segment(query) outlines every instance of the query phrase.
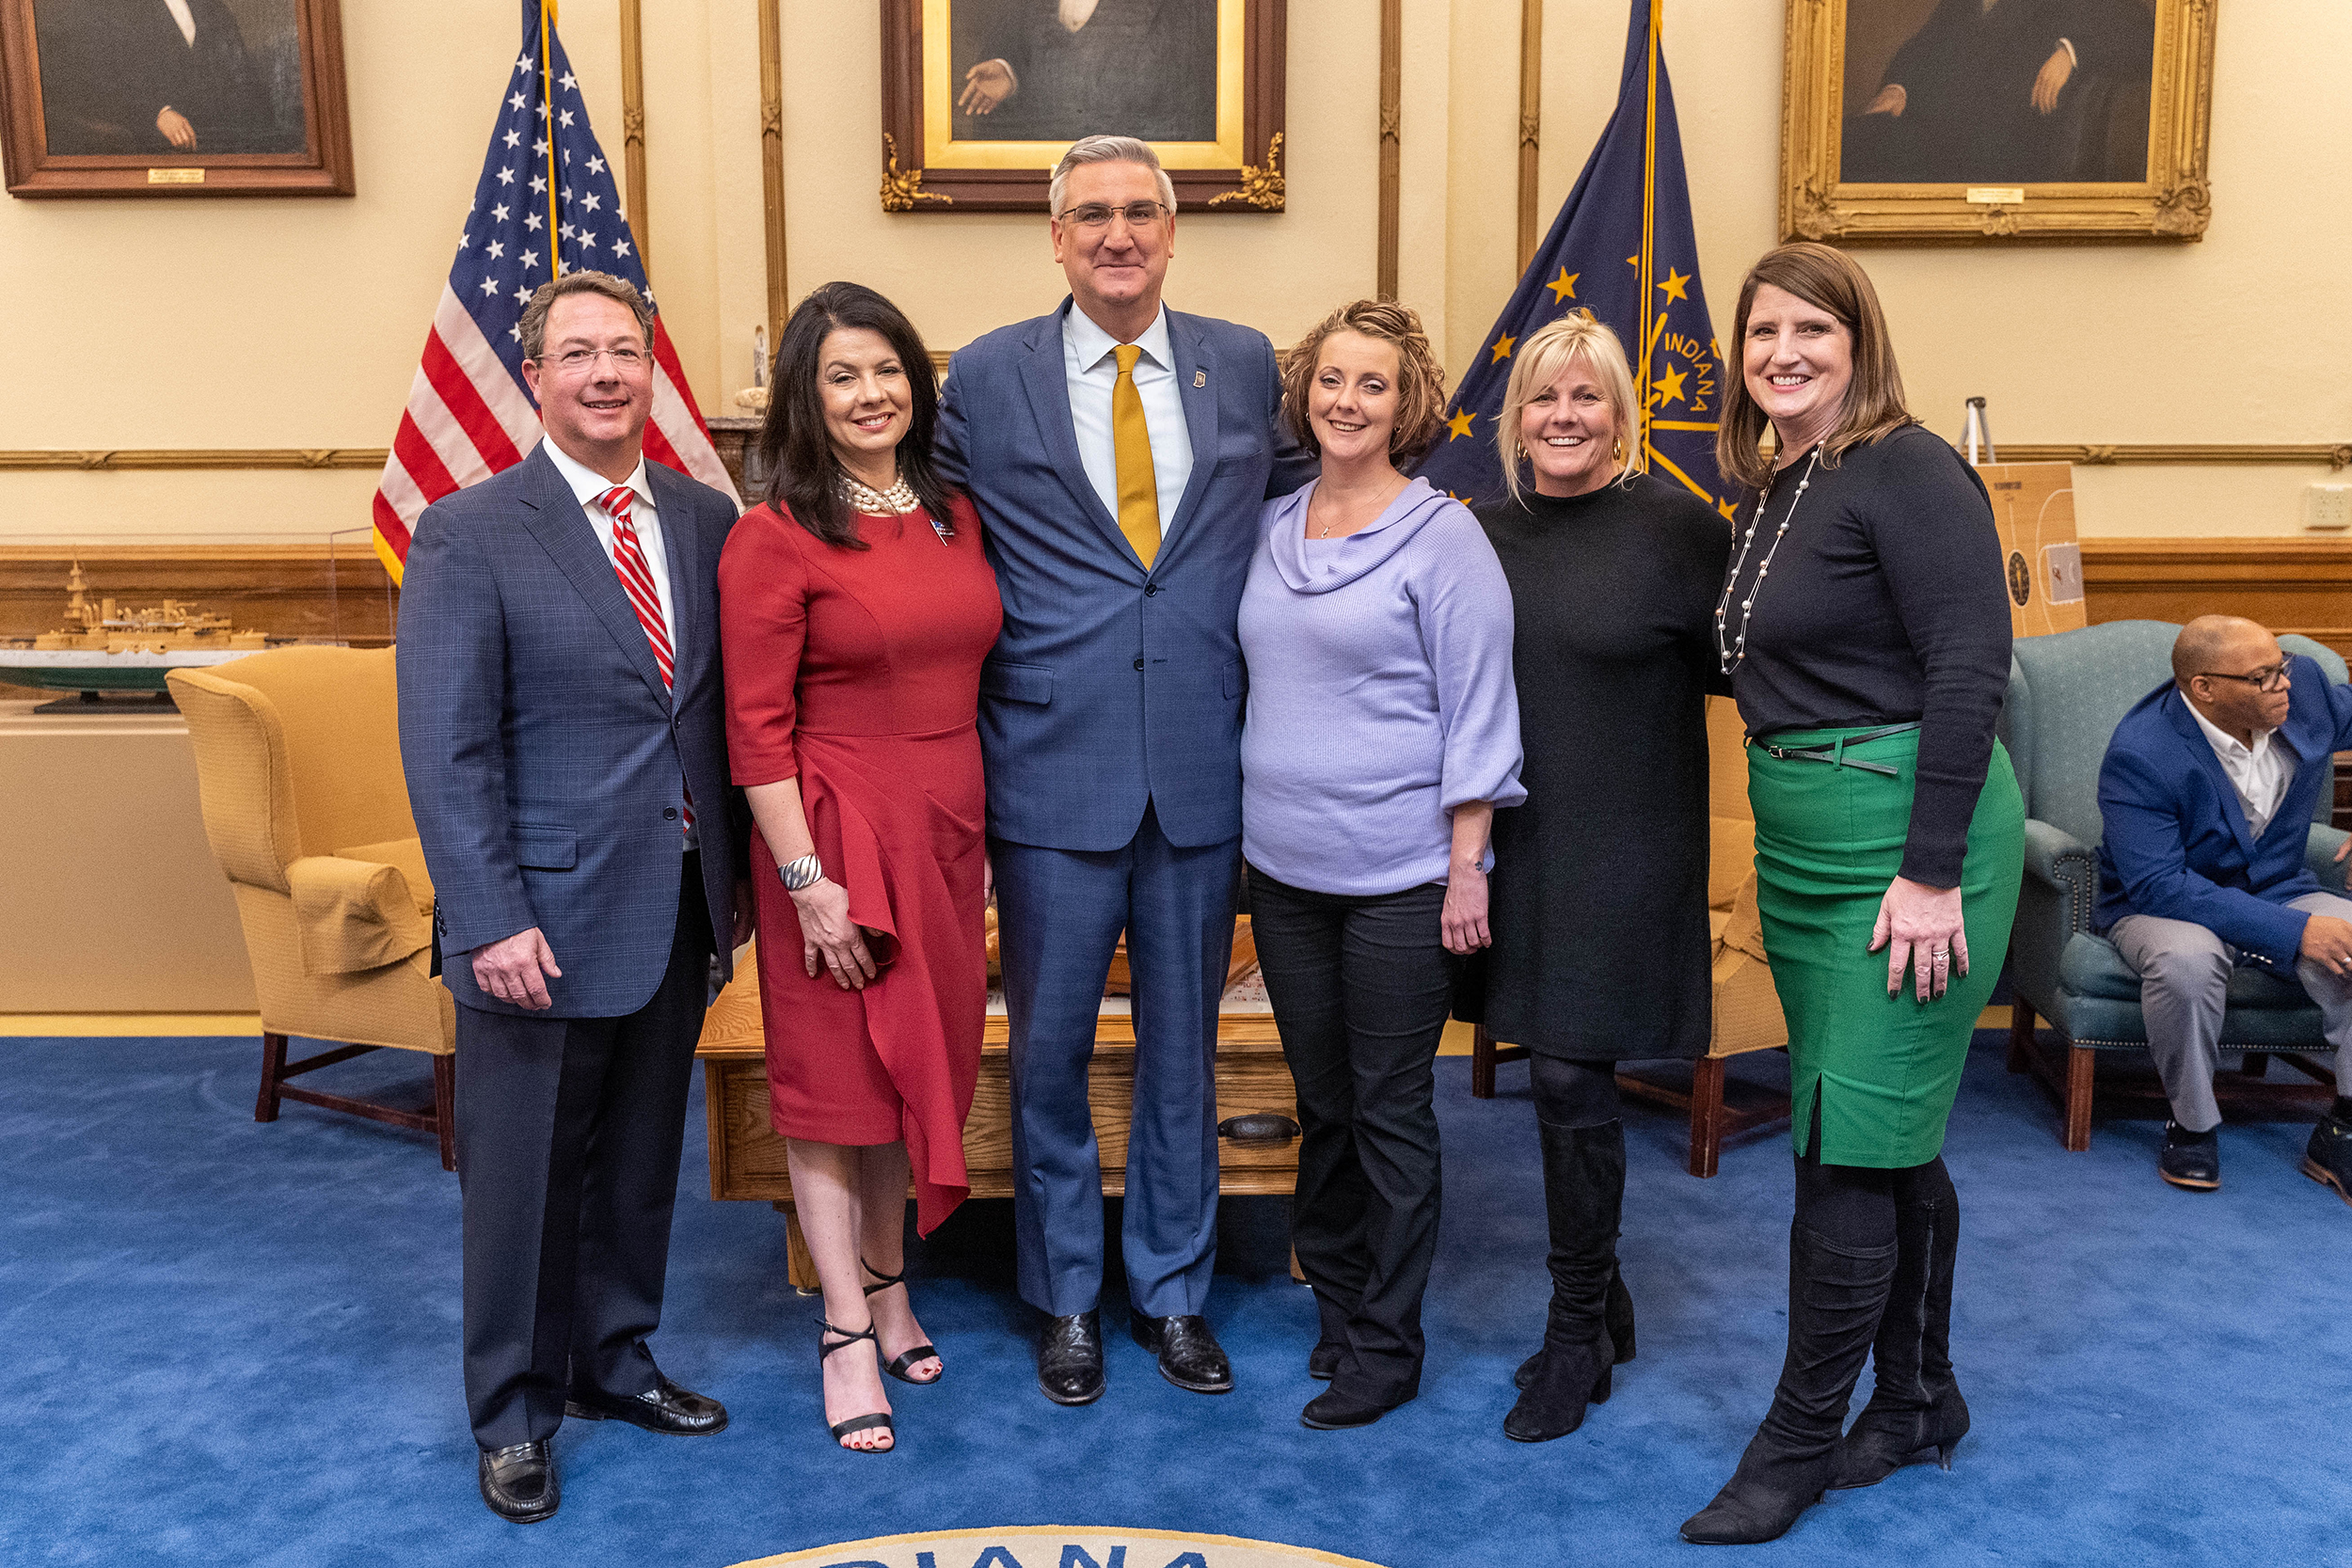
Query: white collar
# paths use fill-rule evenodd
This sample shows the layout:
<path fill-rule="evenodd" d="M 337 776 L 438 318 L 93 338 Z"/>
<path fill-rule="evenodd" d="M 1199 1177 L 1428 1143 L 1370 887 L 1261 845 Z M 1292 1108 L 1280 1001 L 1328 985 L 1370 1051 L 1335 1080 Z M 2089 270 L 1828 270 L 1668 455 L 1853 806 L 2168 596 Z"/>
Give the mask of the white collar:
<path fill-rule="evenodd" d="M 550 438 L 544 436 L 541 446 L 584 508 L 613 487 L 612 482 L 574 459 Z M 644 461 L 641 453 L 637 463 L 624 483 L 644 505 L 659 507 L 651 493 Z"/>
<path fill-rule="evenodd" d="M 1065 318 L 1064 328 L 1066 340 L 1075 353 L 1080 372 L 1092 370 L 1120 344 L 1073 301 Z M 1174 371 L 1167 311 L 1163 304 L 1150 325 L 1135 341 L 1146 358 L 1162 370 Z"/>
<path fill-rule="evenodd" d="M 2257 730 L 2252 744 L 2249 748 L 2215 725 L 2185 696 L 2185 705 L 2217 752 L 2225 758 L 2260 761 L 2268 750 L 2275 730 Z"/>

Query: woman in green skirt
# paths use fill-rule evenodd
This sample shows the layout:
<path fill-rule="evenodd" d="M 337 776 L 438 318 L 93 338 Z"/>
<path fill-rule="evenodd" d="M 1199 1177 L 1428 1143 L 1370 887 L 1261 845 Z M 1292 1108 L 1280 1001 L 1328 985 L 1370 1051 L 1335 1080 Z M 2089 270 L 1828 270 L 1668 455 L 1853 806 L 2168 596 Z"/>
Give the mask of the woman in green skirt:
<path fill-rule="evenodd" d="M 1985 487 L 1950 448 L 1910 416 L 1875 290 L 1853 260 L 1828 245 L 1798 242 L 1767 253 L 1743 281 L 1734 322 L 1742 372 L 1727 385 L 1717 450 L 1721 470 L 1761 493 L 1738 529 L 1715 623 L 1718 651 L 1746 724 L 1765 946 L 1789 1028 L 1796 1174 L 1787 1360 L 1771 1406 L 1727 1485 L 1681 1531 L 1694 1543 L 1751 1543 L 1777 1538 L 1828 1488 L 1871 1485 L 1928 1449 L 1946 1462 L 1968 1424 L 1947 1342 L 1959 1206 L 1940 1151 L 1975 1023 L 1997 978 L 2022 880 L 2024 808 L 2009 759 L 1994 734 L 2008 674 L 2010 631 L 2001 555 Z M 1875 1392 L 1851 1431 L 1840 1431 L 1866 1355 L 1875 1362 Z M 1758 454 L 1768 421 L 1776 451 Z"/>

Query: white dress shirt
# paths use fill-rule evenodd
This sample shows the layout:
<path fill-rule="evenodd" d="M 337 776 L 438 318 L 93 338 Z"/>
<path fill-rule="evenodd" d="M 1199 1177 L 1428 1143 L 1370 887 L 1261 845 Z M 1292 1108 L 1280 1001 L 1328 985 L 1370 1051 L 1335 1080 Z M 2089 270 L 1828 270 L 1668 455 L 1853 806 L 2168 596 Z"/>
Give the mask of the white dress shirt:
<path fill-rule="evenodd" d="M 680 646 L 680 636 L 671 589 L 666 552 L 660 519 L 642 456 L 625 483 L 635 494 L 628 512 L 655 586 L 660 611 L 674 652 Z M 574 460 L 551 440 L 542 440 L 543 447 L 578 499 L 606 557 L 616 564 L 613 520 L 596 499 L 612 488 L 612 483 Z"/>
<path fill-rule="evenodd" d="M 634 494 L 628 513 L 655 588 L 662 621 L 675 657 L 681 644 L 660 523 L 642 456 L 625 483 Z M 550 439 L 542 439 L 544 449 L 579 500 L 607 559 L 614 562 L 617 578 L 613 519 L 596 499 L 612 488 L 612 483 L 575 461 Z M 687 822 L 682 846 L 691 850 L 699 847 L 699 836 L 693 822 Z"/>
<path fill-rule="evenodd" d="M 171 15 L 187 46 L 192 49 L 196 42 L 196 24 L 186 0 L 163 0 Z"/>
<path fill-rule="evenodd" d="M 2188 707 L 2213 749 L 2241 803 L 2250 832 L 2257 839 L 2264 833 L 2289 789 L 2299 760 L 2289 746 L 2276 740 L 2276 731 L 2256 731 L 2250 749 L 2218 728 L 2190 703 Z"/>
<path fill-rule="evenodd" d="M 1111 405 L 1119 369 L 1113 351 L 1120 344 L 1073 303 L 1065 316 L 1062 330 L 1066 376 L 1074 432 L 1086 474 L 1113 521 L 1119 518 L 1117 461 Z M 1194 463 L 1187 422 L 1170 342 L 1167 313 L 1164 306 L 1136 342 L 1141 351 L 1132 375 L 1144 410 L 1151 442 L 1163 545 L 1167 539 Z"/>

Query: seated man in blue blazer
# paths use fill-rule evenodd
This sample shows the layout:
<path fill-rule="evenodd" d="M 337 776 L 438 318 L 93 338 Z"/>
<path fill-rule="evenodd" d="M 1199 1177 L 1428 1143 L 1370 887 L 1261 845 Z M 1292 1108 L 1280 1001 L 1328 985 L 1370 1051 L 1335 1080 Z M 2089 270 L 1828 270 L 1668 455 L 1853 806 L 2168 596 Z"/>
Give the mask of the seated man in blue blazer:
<path fill-rule="evenodd" d="M 1005 607 L 1004 631 L 981 674 L 979 719 L 1009 1022 L 1019 1289 L 1049 1320 L 1038 1353 L 1041 1391 L 1063 1405 L 1091 1402 L 1105 1386 L 1097 1309 L 1104 1259 L 1101 1173 L 1087 1084 L 1107 971 L 1122 929 L 1127 937 L 1136 1047 L 1121 1236 L 1135 1335 L 1171 1384 L 1205 1394 L 1231 1388 L 1230 1365 L 1202 1314 L 1214 1262 L 1218 1167 L 1213 1061 L 1235 911 L 1241 825 L 1239 749 L 1245 681 L 1236 618 L 1263 500 L 1311 478 L 1312 463 L 1279 429 L 1280 386 L 1273 349 L 1261 332 L 1162 308 L 1160 292 L 1174 247 L 1174 190 L 1149 145 L 1129 137 L 1089 136 L 1073 145 L 1050 180 L 1051 239 L 1073 293 L 1056 312 L 989 333 L 954 356 L 938 424 L 939 471 L 976 501 Z"/>
<path fill-rule="evenodd" d="M 2322 1010 L 2326 1039 L 2334 1047 L 2339 1094 L 2312 1134 L 2301 1169 L 2352 1204 L 2352 900 L 2324 891 L 2306 863 L 2308 832 L 2331 753 L 2352 747 L 2352 688 L 2331 685 L 2312 659 L 2284 657 L 2274 636 L 2253 621 L 2211 614 L 2183 627 L 2172 652 L 2174 680 L 2139 702 L 2118 725 L 2103 764 L 2099 790 L 2105 826 L 2099 922 L 2140 978 L 2147 1033 L 2171 1107 L 2158 1173 L 2174 1186 L 2209 1191 L 2220 1183 L 2216 1131 L 2221 1119 L 2213 1086 L 2229 974 L 2241 962 L 2296 975 Z"/>

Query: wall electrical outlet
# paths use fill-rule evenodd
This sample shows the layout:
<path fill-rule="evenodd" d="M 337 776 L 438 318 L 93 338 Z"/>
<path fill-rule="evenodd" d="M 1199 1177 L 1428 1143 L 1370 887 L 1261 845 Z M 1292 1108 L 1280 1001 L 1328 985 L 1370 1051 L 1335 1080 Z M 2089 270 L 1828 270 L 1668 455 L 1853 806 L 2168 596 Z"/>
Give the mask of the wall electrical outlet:
<path fill-rule="evenodd" d="M 2309 531 L 2341 531 L 2352 529 L 2352 483 L 2313 483 L 2306 489 L 2303 512 L 2303 526 Z"/>

